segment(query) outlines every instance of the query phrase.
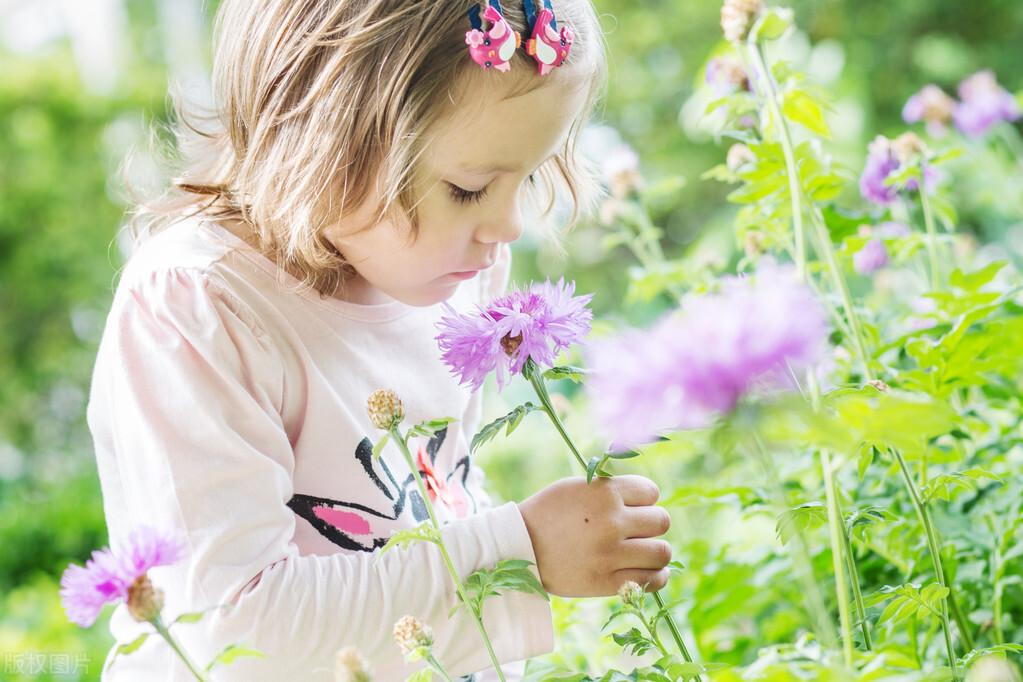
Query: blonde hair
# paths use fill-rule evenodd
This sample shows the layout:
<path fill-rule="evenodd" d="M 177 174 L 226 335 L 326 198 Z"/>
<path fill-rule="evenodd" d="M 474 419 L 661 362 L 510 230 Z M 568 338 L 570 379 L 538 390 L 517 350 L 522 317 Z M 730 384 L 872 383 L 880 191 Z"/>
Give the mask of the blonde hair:
<path fill-rule="evenodd" d="M 454 101 L 454 85 L 470 69 L 482 70 L 468 56 L 464 38 L 469 25 L 466 13 L 474 2 L 453 0 L 222 0 L 215 26 L 214 89 L 216 108 L 203 127 L 177 102 L 178 175 L 161 197 L 138 205 L 128 225 L 136 244 L 188 213 L 247 222 L 265 255 L 323 296 L 334 296 L 344 281 L 345 259 L 322 235 L 323 227 L 367 201 L 379 176 L 382 195 L 377 217 L 404 217 L 418 234 L 413 186 L 417 162 L 428 142 L 424 134 Z M 526 91 L 553 79 L 586 79 L 588 96 L 562 150 L 538 172 L 547 200 L 541 214 L 550 215 L 560 188 L 568 189 L 572 207 L 569 225 L 590 206 L 595 182 L 575 152 L 576 137 L 600 94 L 606 70 L 603 37 L 590 0 L 556 0 L 558 22 L 571 27 L 576 35 L 568 62 L 545 77 L 537 75 L 534 59 L 517 49 L 510 72 L 481 71 L 476 77 L 521 79 Z M 526 36 L 525 16 L 521 4 L 503 7 L 508 24 Z"/>

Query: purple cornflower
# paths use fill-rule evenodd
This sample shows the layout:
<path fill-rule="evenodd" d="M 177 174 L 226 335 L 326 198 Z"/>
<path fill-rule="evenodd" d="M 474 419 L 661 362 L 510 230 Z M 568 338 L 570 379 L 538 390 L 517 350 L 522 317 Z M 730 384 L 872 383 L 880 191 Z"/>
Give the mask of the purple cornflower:
<path fill-rule="evenodd" d="M 908 123 L 925 121 L 928 133 L 934 136 L 940 136 L 947 130 L 948 124 L 952 121 L 953 111 L 956 105 L 955 100 L 945 93 L 942 89 L 935 85 L 929 84 L 913 95 L 906 102 L 902 111 L 903 120 Z"/>
<path fill-rule="evenodd" d="M 870 240 L 859 250 L 853 256 L 854 268 L 858 273 L 866 275 L 871 274 L 884 267 L 889 263 L 889 256 L 883 241 L 875 238 Z"/>
<path fill-rule="evenodd" d="M 894 221 L 884 221 L 873 227 L 873 234 L 882 239 L 894 239 L 908 237 L 912 232 L 910 228 L 904 224 Z"/>
<path fill-rule="evenodd" d="M 126 541 L 112 550 L 108 549 L 94 551 L 84 567 L 74 564 L 69 565 L 62 576 L 60 596 L 69 620 L 83 627 L 89 627 L 94 623 L 104 605 L 121 600 L 132 601 L 133 591 L 139 580 L 153 567 L 173 564 L 184 555 L 184 544 L 178 537 L 161 533 L 149 527 L 143 526 L 132 531 Z"/>
<path fill-rule="evenodd" d="M 1020 118 L 1023 114 L 1015 97 L 999 85 L 993 73 L 989 70 L 983 70 L 972 75 L 962 81 L 957 90 L 962 101 L 954 108 L 953 117 L 956 127 L 964 134 L 971 137 L 978 137 L 985 134 L 990 128 L 1002 121 L 1011 122 Z"/>
<path fill-rule="evenodd" d="M 551 366 L 561 351 L 580 341 L 589 333 L 592 313 L 587 306 L 593 295 L 574 296 L 575 284 L 559 279 L 557 284 L 546 282 L 499 297 L 485 307 L 479 305 L 473 313 L 459 314 L 448 306 L 449 316 L 443 317 L 437 325 L 441 332 L 436 338 L 444 360 L 462 384 L 470 384 L 475 391 L 482 385 L 487 374 L 496 369 L 499 388 L 503 388 L 511 374 L 520 373 L 529 357 L 538 365 Z"/>
<path fill-rule="evenodd" d="M 764 262 L 753 278 L 733 278 L 726 281 L 720 293 L 688 297 L 678 314 L 669 315 L 648 331 L 634 331 L 590 344 L 587 361 L 592 371 L 586 387 L 595 408 L 596 419 L 617 449 L 638 445 L 667 430 L 708 426 L 717 415 L 731 411 L 745 394 L 758 386 L 788 385 L 787 368 L 798 371 L 823 360 L 828 330 L 825 311 L 790 268 Z"/>

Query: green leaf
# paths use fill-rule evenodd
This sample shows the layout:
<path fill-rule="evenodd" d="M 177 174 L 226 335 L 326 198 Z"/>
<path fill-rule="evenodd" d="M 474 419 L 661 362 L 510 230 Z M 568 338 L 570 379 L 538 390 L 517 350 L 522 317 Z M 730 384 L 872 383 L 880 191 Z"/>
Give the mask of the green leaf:
<path fill-rule="evenodd" d="M 638 656 L 642 655 L 648 651 L 656 649 L 656 645 L 645 635 L 637 628 L 632 628 L 624 633 L 614 633 L 612 636 L 613 640 L 627 653 Z"/>
<path fill-rule="evenodd" d="M 147 632 L 140 635 L 130 642 L 124 644 L 118 645 L 106 669 L 109 670 L 118 656 L 130 654 L 139 649 L 152 633 Z"/>
<path fill-rule="evenodd" d="M 771 7 L 762 13 L 750 30 L 748 41 L 757 42 L 765 40 L 776 40 L 785 34 L 793 24 L 794 17 L 793 12 L 790 8 Z"/>
<path fill-rule="evenodd" d="M 930 479 L 924 486 L 921 492 L 925 502 L 935 499 L 950 501 L 963 492 L 973 492 L 977 490 L 981 481 L 986 480 L 1002 483 L 1001 477 L 982 468 L 976 467 L 967 470 L 940 475 Z"/>
<path fill-rule="evenodd" d="M 412 528 L 395 531 L 393 532 L 387 542 L 379 551 L 375 561 L 379 561 L 380 557 L 389 550 L 396 546 L 406 549 L 411 544 L 417 542 L 430 542 L 436 544 L 440 544 L 441 539 L 440 534 L 432 525 L 429 521 L 425 521 Z"/>
<path fill-rule="evenodd" d="M 431 682 L 434 677 L 433 671 L 427 667 L 413 674 L 406 678 L 405 682 Z"/>
<path fill-rule="evenodd" d="M 508 413 L 484 426 L 473 438 L 470 445 L 470 452 L 474 453 L 483 445 L 497 436 L 501 429 L 506 427 L 506 435 L 510 435 L 526 415 L 534 411 L 540 411 L 544 408 L 528 402 L 516 407 Z"/>
<path fill-rule="evenodd" d="M 266 657 L 264 653 L 256 649 L 246 647 L 236 644 L 230 644 L 214 657 L 206 667 L 206 671 L 212 670 L 215 666 L 222 665 L 228 665 L 240 658 L 247 657 L 262 658 Z"/>
<path fill-rule="evenodd" d="M 592 483 L 592 480 L 599 470 L 607 460 L 607 455 L 595 456 L 591 457 L 587 464 L 586 473 L 587 483 Z"/>
<path fill-rule="evenodd" d="M 913 617 L 925 619 L 929 616 L 941 617 L 941 602 L 949 595 L 949 589 L 936 583 L 930 583 L 921 590 L 914 584 L 906 584 L 898 586 L 885 586 L 878 592 L 866 598 L 863 603 L 868 606 L 874 606 L 889 600 L 888 605 L 879 617 L 877 623 L 879 625 L 889 621 L 896 625 Z"/>
<path fill-rule="evenodd" d="M 777 534 L 782 543 L 787 544 L 792 537 L 802 531 L 820 527 L 827 522 L 827 512 L 824 504 L 818 501 L 814 501 L 797 506 L 782 513 L 778 518 L 776 529 Z"/>
<path fill-rule="evenodd" d="M 954 270 L 950 276 L 949 283 L 953 286 L 969 293 L 974 293 L 993 280 L 1000 270 L 1007 265 L 1007 261 L 995 261 L 980 269 L 967 274 L 958 268 Z"/>
<path fill-rule="evenodd" d="M 205 610 L 196 612 L 184 613 L 178 616 L 172 621 L 168 627 L 171 627 L 179 623 L 195 623 L 200 621 L 205 615 L 208 612 L 213 609 L 207 609 Z M 220 607 L 212 607 L 216 609 Z"/>
<path fill-rule="evenodd" d="M 544 377 L 551 380 L 556 380 L 567 379 L 577 383 L 581 382 L 587 373 L 586 369 L 572 366 L 558 366 L 547 370 L 543 374 Z"/>
<path fill-rule="evenodd" d="M 1003 655 L 1010 652 L 1017 653 L 1023 653 L 1023 645 L 1009 643 L 981 649 L 974 649 L 959 660 L 963 667 L 968 667 L 981 658 L 992 655 Z"/>
<path fill-rule="evenodd" d="M 390 434 L 385 432 L 383 436 L 374 444 L 372 451 L 372 456 L 375 458 L 379 458 L 390 437 Z"/>
<path fill-rule="evenodd" d="M 464 584 L 468 605 L 476 615 L 482 617 L 484 603 L 489 598 L 499 596 L 504 592 L 515 591 L 539 595 L 549 602 L 549 596 L 532 569 L 533 562 L 517 559 L 501 560 L 491 568 L 479 569 L 466 577 Z M 458 609 L 457 604 L 448 615 L 453 615 Z"/>
<path fill-rule="evenodd" d="M 790 90 L 785 94 L 782 107 L 784 115 L 791 120 L 802 125 L 812 132 L 828 139 L 831 134 L 823 114 L 821 107 L 815 99 L 802 90 Z"/>

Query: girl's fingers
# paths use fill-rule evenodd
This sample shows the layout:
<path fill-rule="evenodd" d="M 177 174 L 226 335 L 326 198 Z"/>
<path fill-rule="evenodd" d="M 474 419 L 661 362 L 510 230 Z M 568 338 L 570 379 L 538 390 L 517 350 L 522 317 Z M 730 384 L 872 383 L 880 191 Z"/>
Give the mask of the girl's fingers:
<path fill-rule="evenodd" d="M 665 567 L 672 560 L 672 548 L 666 541 L 647 538 L 639 538 L 635 539 L 629 539 L 622 542 L 617 563 L 621 570 L 635 569 L 656 571 Z"/>
<path fill-rule="evenodd" d="M 648 506 L 656 503 L 660 494 L 660 490 L 654 482 L 646 477 L 635 475 L 619 475 L 608 480 L 609 484 L 614 486 L 622 500 L 625 506 Z"/>
<path fill-rule="evenodd" d="M 623 533 L 626 538 L 653 538 L 663 535 L 669 530 L 671 523 L 671 518 L 669 514 L 664 508 L 656 506 L 647 506 L 643 507 L 629 507 L 623 513 L 625 520 L 623 527 Z"/>

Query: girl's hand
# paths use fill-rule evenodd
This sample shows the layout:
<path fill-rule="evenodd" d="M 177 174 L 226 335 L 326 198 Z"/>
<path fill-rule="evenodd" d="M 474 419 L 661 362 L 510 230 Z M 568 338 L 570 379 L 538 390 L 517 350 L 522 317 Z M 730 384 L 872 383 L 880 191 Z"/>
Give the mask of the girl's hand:
<path fill-rule="evenodd" d="M 670 516 L 663 508 L 655 506 L 660 491 L 654 482 L 642 476 L 624 475 L 611 478 L 596 478 L 589 484 L 582 478 L 566 478 L 551 484 L 518 505 L 532 542 L 542 584 L 549 593 L 564 597 L 611 596 L 626 581 L 634 581 L 652 591 L 662 588 L 668 580 L 672 549 L 666 541 L 655 539 L 670 528 Z"/>

